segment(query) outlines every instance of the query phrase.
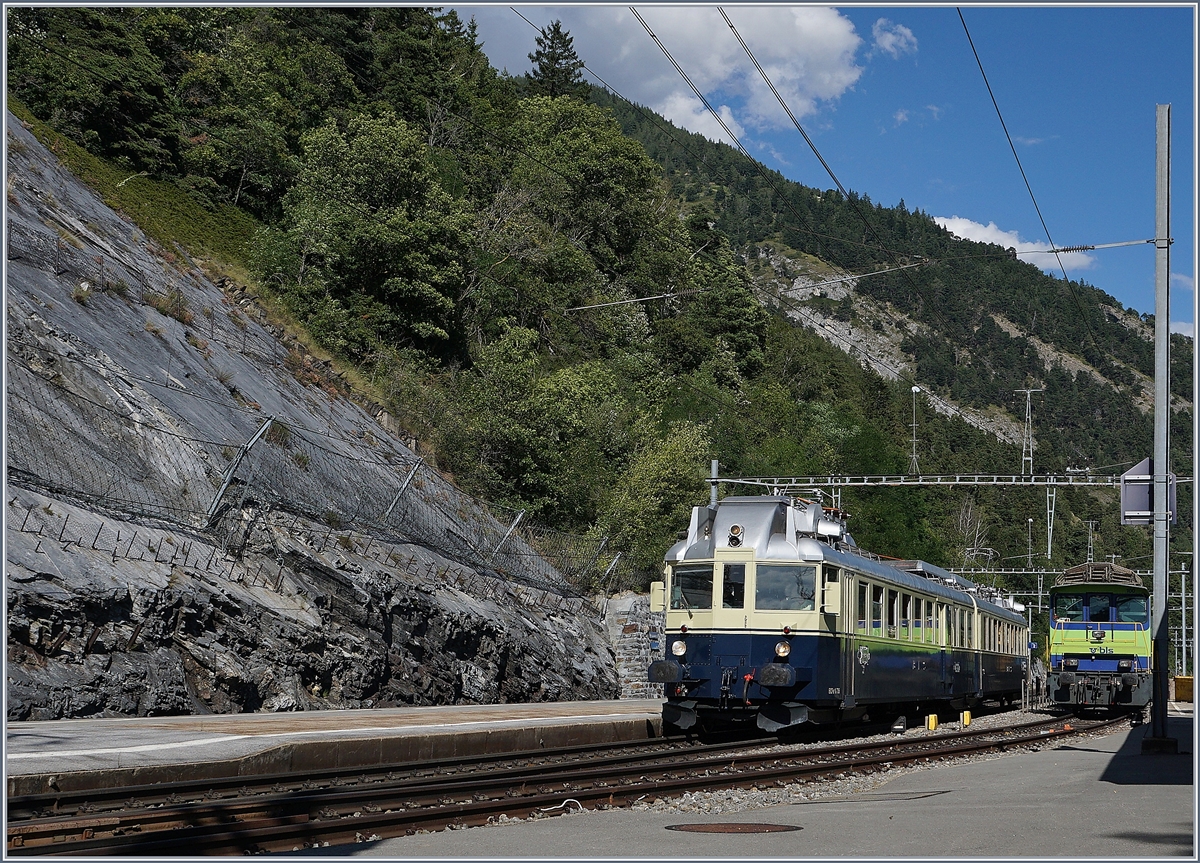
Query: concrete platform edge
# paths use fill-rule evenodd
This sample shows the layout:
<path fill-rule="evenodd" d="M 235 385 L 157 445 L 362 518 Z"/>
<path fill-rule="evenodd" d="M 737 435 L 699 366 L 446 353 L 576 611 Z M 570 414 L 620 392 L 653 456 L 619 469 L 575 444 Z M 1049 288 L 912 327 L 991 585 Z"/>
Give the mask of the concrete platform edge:
<path fill-rule="evenodd" d="M 492 729 L 307 741 L 282 744 L 242 758 L 55 773 L 8 774 L 7 781 L 8 796 L 115 788 L 192 779 L 208 779 L 288 773 L 302 775 L 315 771 L 343 768 L 368 767 L 492 753 L 527 751 L 593 743 L 606 743 L 662 737 L 661 718 L 632 718 L 583 723 L 524 727 L 513 729 Z M 53 777 L 56 788 L 48 784 Z"/>

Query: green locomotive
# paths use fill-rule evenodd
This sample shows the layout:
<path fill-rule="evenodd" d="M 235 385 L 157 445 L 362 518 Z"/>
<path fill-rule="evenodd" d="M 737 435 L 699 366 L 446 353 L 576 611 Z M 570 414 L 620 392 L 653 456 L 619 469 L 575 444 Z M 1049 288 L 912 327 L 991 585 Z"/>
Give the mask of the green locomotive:
<path fill-rule="evenodd" d="M 1085 563 L 1069 568 L 1056 579 L 1050 590 L 1051 612 L 1049 694 L 1053 702 L 1079 712 L 1089 709 L 1132 711 L 1144 709 L 1151 697 L 1150 592 L 1136 572 L 1112 563 Z"/>

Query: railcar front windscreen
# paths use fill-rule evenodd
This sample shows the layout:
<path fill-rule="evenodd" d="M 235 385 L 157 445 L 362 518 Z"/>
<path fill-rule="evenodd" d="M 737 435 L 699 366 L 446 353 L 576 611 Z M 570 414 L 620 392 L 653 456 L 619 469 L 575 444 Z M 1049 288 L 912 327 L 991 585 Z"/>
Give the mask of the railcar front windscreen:
<path fill-rule="evenodd" d="M 791 564 L 758 564 L 756 572 L 755 602 L 757 610 L 815 610 L 816 567 Z"/>
<path fill-rule="evenodd" d="M 699 609 L 712 609 L 713 577 L 714 573 L 713 564 L 681 565 L 675 568 L 672 584 L 670 608 L 674 610 Z"/>

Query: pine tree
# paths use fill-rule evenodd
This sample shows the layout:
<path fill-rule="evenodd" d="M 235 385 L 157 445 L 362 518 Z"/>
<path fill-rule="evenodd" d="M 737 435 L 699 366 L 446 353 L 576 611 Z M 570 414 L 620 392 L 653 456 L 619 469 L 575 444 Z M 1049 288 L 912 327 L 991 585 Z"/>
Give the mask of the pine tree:
<path fill-rule="evenodd" d="M 535 93 L 555 97 L 563 95 L 584 96 L 589 86 L 583 79 L 580 70 L 584 65 L 574 50 L 572 37 L 562 27 L 558 19 L 547 27 L 541 29 L 540 35 L 536 38 L 537 50 L 527 56 L 535 64 L 532 71 L 525 76 Z"/>

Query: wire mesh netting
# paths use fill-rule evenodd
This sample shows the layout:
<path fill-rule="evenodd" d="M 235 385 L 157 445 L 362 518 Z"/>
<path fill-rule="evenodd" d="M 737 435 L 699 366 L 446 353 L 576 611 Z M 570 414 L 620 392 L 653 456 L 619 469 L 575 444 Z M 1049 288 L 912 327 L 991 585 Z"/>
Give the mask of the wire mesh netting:
<path fill-rule="evenodd" d="M 141 391 L 120 393 L 98 367 L 72 359 L 69 376 L 58 372 L 52 351 L 10 340 L 8 371 L 8 469 L 11 482 L 86 502 L 109 511 L 154 518 L 192 529 L 208 529 L 224 547 L 238 549 L 245 536 L 239 513 L 250 506 L 294 513 L 338 530 L 363 532 L 419 544 L 454 560 L 531 585 L 550 585 L 576 593 L 595 588 L 607 570 L 612 585 L 622 572 L 603 556 L 605 539 L 559 532 L 528 522 L 521 513 L 491 507 L 461 491 L 418 457 L 375 439 L 349 443 L 297 425 L 245 414 L 234 423 L 245 439 L 242 444 L 190 435 L 177 426 L 167 410 Z"/>
<path fill-rule="evenodd" d="M 46 340 L 19 326 L 9 326 L 7 367 L 8 475 L 10 482 L 84 502 L 111 512 L 151 518 L 213 535 L 222 547 L 238 550 L 246 535 L 240 512 L 248 508 L 286 511 L 343 531 L 353 531 L 418 544 L 473 568 L 490 571 L 512 581 L 579 593 L 633 581 L 630 567 L 598 537 L 569 534 L 532 523 L 522 512 L 488 504 L 465 493 L 410 451 L 371 431 L 360 431 L 357 438 L 307 426 L 284 417 L 267 417 L 244 399 L 211 406 L 212 399 L 171 384 L 170 365 L 163 381 L 145 378 L 62 332 Z M 189 344 L 203 352 L 212 341 L 266 374 L 278 372 L 281 346 L 262 327 L 252 326 L 227 296 L 209 306 L 189 308 L 181 290 L 199 277 L 166 267 L 150 284 L 135 251 L 98 253 L 63 235 L 9 221 L 6 235 L 8 259 L 52 275 L 83 303 L 87 292 L 101 291 L 152 307 L 186 325 Z M 154 387 L 171 391 L 160 399 L 149 393 Z"/>

